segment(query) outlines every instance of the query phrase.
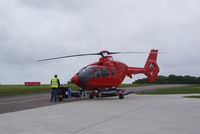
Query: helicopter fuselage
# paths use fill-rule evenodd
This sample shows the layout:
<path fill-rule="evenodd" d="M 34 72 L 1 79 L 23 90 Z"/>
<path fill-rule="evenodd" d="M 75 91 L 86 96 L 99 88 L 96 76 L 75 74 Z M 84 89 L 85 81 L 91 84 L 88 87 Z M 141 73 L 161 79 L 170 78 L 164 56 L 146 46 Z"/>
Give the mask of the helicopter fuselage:
<path fill-rule="evenodd" d="M 73 77 L 72 78 L 72 82 L 76 84 L 80 87 L 86 89 L 98 89 L 113 88 L 117 88 L 122 82 L 126 76 L 127 74 L 127 70 L 128 66 L 125 64 L 117 61 L 113 61 L 112 57 L 110 56 L 106 56 L 108 57 L 103 57 L 99 59 L 99 61 L 89 65 L 83 68 Z"/>

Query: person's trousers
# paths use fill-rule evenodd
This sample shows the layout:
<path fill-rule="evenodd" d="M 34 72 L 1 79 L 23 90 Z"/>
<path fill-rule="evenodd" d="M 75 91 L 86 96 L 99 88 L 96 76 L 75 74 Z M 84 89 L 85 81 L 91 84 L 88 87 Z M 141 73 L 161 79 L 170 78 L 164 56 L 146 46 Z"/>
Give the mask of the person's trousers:
<path fill-rule="evenodd" d="M 55 101 L 53 102 L 57 101 L 57 88 L 52 88 L 51 95 L 51 101 Z"/>

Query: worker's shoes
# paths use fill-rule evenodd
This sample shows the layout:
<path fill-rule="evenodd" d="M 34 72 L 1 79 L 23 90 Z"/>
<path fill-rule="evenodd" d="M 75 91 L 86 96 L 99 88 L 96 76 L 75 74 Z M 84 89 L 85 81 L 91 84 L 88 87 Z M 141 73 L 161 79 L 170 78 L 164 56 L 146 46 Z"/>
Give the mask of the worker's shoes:
<path fill-rule="evenodd" d="M 50 100 L 50 102 L 57 102 L 57 100 Z"/>

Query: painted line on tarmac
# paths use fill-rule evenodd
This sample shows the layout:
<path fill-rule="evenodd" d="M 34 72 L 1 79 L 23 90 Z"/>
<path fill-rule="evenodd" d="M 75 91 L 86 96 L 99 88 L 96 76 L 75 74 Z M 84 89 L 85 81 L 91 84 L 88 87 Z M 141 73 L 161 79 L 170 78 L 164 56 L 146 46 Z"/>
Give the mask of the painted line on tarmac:
<path fill-rule="evenodd" d="M 18 102 L 3 102 L 5 103 L 0 103 L 0 105 L 10 104 L 14 104 Z"/>
<path fill-rule="evenodd" d="M 0 105 L 11 104 L 21 103 L 33 101 L 43 100 L 47 98 L 37 99 L 36 97 L 35 99 L 31 99 L 20 101 L 6 102 L 4 102 L 0 103 Z"/>

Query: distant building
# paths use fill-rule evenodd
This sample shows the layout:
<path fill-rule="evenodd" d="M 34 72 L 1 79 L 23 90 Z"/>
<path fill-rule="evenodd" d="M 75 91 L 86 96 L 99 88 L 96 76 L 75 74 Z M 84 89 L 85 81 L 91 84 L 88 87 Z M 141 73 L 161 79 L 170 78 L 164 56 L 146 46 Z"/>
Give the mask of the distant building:
<path fill-rule="evenodd" d="M 24 82 L 24 86 L 41 86 L 41 83 L 39 82 Z"/>

